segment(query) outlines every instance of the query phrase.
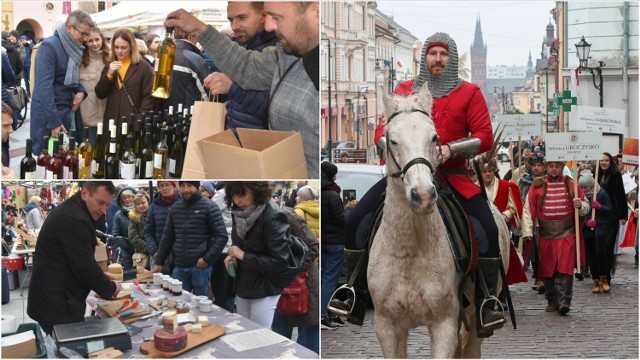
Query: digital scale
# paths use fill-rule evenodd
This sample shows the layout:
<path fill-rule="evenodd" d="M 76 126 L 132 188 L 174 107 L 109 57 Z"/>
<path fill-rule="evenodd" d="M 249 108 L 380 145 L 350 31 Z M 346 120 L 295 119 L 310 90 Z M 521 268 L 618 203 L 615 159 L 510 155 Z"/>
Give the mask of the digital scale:
<path fill-rule="evenodd" d="M 56 325 L 53 328 L 53 333 L 58 348 L 65 347 L 77 352 L 82 356 L 86 358 L 90 353 L 102 350 L 109 347 L 113 347 L 123 352 L 132 349 L 131 338 L 126 327 L 116 318 L 109 318 L 105 319 L 93 319 L 82 322 Z M 64 357 L 58 349 L 58 356 Z"/>

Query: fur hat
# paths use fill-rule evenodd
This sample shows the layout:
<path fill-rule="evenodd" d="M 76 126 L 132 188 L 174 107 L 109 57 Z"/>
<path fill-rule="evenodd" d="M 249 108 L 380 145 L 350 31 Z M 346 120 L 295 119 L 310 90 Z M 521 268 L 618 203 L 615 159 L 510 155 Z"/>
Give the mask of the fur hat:
<path fill-rule="evenodd" d="M 338 170 L 337 166 L 332 163 L 328 161 L 325 161 L 321 163 L 321 170 L 329 179 L 333 179 L 333 177 L 337 174 Z"/>
<path fill-rule="evenodd" d="M 305 185 L 298 190 L 297 195 L 298 195 L 304 200 L 314 200 L 318 198 L 318 190 L 308 185 Z"/>
<path fill-rule="evenodd" d="M 190 184 L 198 189 L 199 189 L 200 185 L 200 181 L 179 181 L 180 186 L 181 185 L 186 183 L 189 184 Z"/>
<path fill-rule="evenodd" d="M 579 185 L 584 188 L 585 187 L 593 186 L 595 184 L 595 180 L 593 175 L 591 171 L 589 170 L 584 170 L 580 172 L 579 183 Z"/>

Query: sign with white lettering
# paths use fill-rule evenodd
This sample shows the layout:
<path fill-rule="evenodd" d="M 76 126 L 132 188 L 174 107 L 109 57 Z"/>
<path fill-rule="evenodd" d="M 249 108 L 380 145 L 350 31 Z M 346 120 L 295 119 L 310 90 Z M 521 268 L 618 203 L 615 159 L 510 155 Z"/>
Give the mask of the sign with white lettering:
<path fill-rule="evenodd" d="M 545 134 L 545 159 L 548 161 L 582 161 L 602 159 L 602 144 L 603 140 L 602 133 L 569 132 L 563 133 L 549 133 Z"/>
<path fill-rule="evenodd" d="M 494 134 L 498 127 L 499 126 L 504 128 L 501 141 L 518 141 L 518 136 L 520 136 L 524 139 L 528 139 L 541 135 L 541 118 L 539 114 L 514 114 L 510 115 L 496 115 L 494 120 L 492 122 L 492 126 Z"/>
<path fill-rule="evenodd" d="M 571 131 L 589 131 L 615 133 L 620 134 L 624 134 L 626 125 L 625 116 L 625 110 L 612 108 L 604 108 L 584 106 L 577 106 L 577 119 L 572 118 L 570 123 Z"/>

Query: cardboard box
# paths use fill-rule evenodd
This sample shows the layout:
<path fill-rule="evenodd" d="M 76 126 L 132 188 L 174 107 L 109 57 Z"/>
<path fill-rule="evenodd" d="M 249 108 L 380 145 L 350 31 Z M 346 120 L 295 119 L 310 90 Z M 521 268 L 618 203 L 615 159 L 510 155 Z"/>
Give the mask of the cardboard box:
<path fill-rule="evenodd" d="M 37 349 L 36 336 L 32 330 L 2 337 L 2 358 L 25 358 L 32 357 L 38 354 Z"/>
<path fill-rule="evenodd" d="M 106 245 L 100 242 L 99 241 L 95 249 L 94 255 L 95 261 L 99 264 L 103 271 L 107 271 L 108 267 L 107 263 L 108 257 L 107 252 Z"/>
<path fill-rule="evenodd" d="M 299 179 L 308 178 L 301 136 L 298 132 L 286 131 L 273 131 L 237 128 L 240 144 L 231 129 L 227 130 L 200 140 L 200 147 L 204 155 L 207 178 L 220 179 Z"/>

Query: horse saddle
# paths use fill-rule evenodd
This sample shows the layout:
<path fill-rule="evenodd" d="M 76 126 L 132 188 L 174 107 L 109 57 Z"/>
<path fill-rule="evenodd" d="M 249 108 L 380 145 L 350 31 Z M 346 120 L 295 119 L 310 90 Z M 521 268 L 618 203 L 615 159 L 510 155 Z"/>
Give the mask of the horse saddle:
<path fill-rule="evenodd" d="M 478 253 L 477 244 L 472 223 L 450 189 L 439 176 L 434 176 L 434 183 L 438 195 L 437 202 L 437 206 L 443 220 L 447 233 L 451 250 L 456 264 L 457 269 L 461 276 L 474 272 L 478 266 Z"/>

